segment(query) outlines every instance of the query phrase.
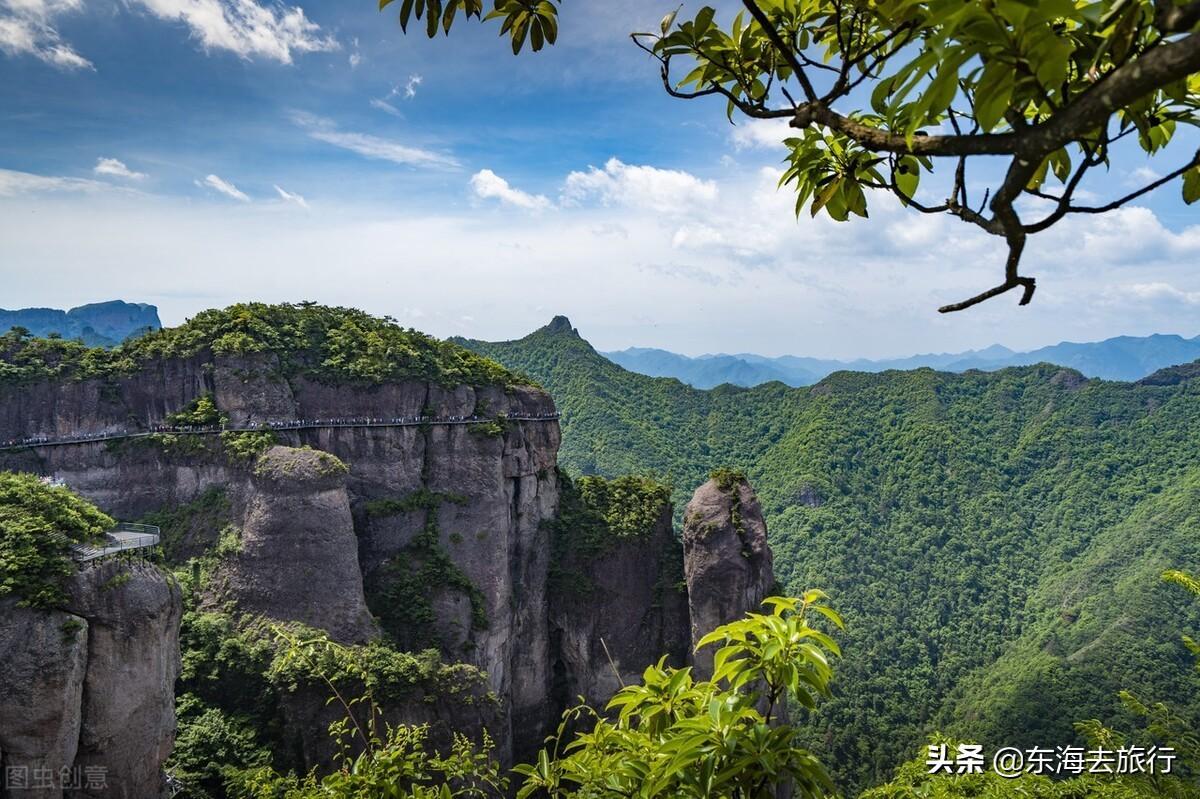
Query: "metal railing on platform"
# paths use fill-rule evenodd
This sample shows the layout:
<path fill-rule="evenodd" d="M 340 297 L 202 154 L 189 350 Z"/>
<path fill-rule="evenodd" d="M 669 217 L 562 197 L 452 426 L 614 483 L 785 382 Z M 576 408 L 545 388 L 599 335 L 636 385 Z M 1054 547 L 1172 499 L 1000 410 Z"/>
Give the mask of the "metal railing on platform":
<path fill-rule="evenodd" d="M 86 544 L 76 544 L 71 547 L 73 559 L 81 563 L 89 562 L 106 557 L 124 554 L 130 554 L 157 546 L 161 540 L 161 529 L 155 526 L 132 523 L 120 523 L 112 530 L 106 533 L 103 541 L 94 545 Z"/>

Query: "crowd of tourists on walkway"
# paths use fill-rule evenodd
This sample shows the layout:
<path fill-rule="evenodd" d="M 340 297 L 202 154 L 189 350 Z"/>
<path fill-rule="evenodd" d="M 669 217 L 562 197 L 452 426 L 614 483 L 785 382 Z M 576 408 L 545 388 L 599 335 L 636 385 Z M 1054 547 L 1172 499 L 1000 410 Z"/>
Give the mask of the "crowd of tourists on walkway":
<path fill-rule="evenodd" d="M 491 423 L 504 420 L 519 421 L 538 421 L 559 419 L 559 413 L 513 413 L 496 417 L 456 415 L 440 417 L 425 415 L 382 417 L 317 418 L 312 419 L 253 421 L 236 426 L 226 425 L 186 425 L 154 424 L 143 430 L 113 430 L 88 433 L 74 433 L 59 437 L 43 435 L 7 439 L 0 442 L 0 449 L 9 449 L 101 441 L 159 434 L 211 434 L 225 432 L 247 432 L 306 429 L 332 427 L 373 427 L 412 426 L 430 424 L 464 424 Z"/>

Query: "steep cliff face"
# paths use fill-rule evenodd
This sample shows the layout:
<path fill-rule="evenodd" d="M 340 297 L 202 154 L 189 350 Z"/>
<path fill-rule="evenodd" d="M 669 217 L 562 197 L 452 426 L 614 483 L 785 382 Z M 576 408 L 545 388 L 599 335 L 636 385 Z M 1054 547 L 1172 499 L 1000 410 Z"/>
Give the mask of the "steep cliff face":
<path fill-rule="evenodd" d="M 35 770 L 49 769 L 57 775 L 62 767 L 73 765 L 78 748 L 83 690 L 87 664 L 88 630 L 86 620 L 65 612 L 18 608 L 15 600 L 0 601 L 0 666 L 0 767 L 0 796 L 27 796 L 39 799 L 56 799 L 62 796 L 61 788 L 29 788 L 19 794 L 11 784 L 8 791 L 3 790 L 5 774 L 32 775 Z"/>
<path fill-rule="evenodd" d="M 202 406 L 234 428 L 305 419 L 304 429 L 219 435 L 175 433 L 0 452 L 0 466 L 57 476 L 119 520 L 179 511 L 216 491 L 224 497 L 221 512 L 186 525 L 178 551 L 195 554 L 208 542 L 200 609 L 235 610 L 232 626 L 256 616 L 302 622 L 344 643 L 364 643 L 382 635 L 394 651 L 439 650 L 443 664 L 465 663 L 487 674 L 469 687 L 482 701 L 440 696 L 436 680 L 396 695 L 383 711 L 390 722 L 429 722 L 446 734 L 452 727 L 492 731 L 500 758 L 509 763 L 532 756 L 564 703 L 581 694 L 597 706 L 664 654 L 681 664 L 694 638 L 758 605 L 772 582 L 765 530 L 752 490 L 744 483 L 704 486 L 692 501 L 682 552 L 671 525 L 670 490 L 636 478 L 589 483 L 600 503 L 594 508 L 587 547 L 558 551 L 562 482 L 556 465 L 561 434 L 547 393 L 429 342 L 433 361 L 353 360 L 349 375 L 331 376 L 326 366 L 341 356 L 332 331 L 322 344 L 230 355 L 203 349 L 187 356 L 143 358 L 136 369 L 109 367 L 106 378 L 61 378 L 0 386 L 0 439 L 150 431 Z M 337 714 L 314 684 L 274 696 L 288 742 L 273 742 L 300 752 L 304 767 L 329 763 L 327 727 Z M 88 711 L 95 718 L 160 729 L 151 709 L 109 703 Z M 84 721 L 77 758 L 93 758 L 115 743 Z M 87 609 L 88 645 L 118 627 L 107 607 Z M 390 420 L 422 416 L 424 424 L 336 424 L 345 420 Z M 128 764 L 128 784 L 144 785 L 150 777 Z M 440 379 L 385 379 L 381 374 L 436 374 Z M 449 386 L 445 376 L 466 374 L 476 382 Z M 573 590 L 560 590 L 571 573 L 580 577 Z M 137 679 L 148 680 L 154 664 L 144 662 Z M 170 646 L 172 633 L 150 626 Z M 80 702 L 90 703 L 86 677 Z"/>
<path fill-rule="evenodd" d="M 556 699 L 563 705 L 574 704 L 581 695 L 592 707 L 602 707 L 623 684 L 636 684 L 643 670 L 665 655 L 673 666 L 681 666 L 686 662 L 690 639 L 686 589 L 681 585 L 683 574 L 681 554 L 672 524 L 672 507 L 665 503 L 654 525 L 641 536 L 615 541 L 599 553 L 566 557 L 552 597 L 551 632 L 555 650 Z"/>
<path fill-rule="evenodd" d="M 358 558 L 373 613 L 385 617 L 410 610 L 387 597 L 388 576 L 398 573 L 422 600 L 418 624 L 449 633 L 436 643 L 448 658 L 484 668 L 503 704 L 506 725 L 536 746 L 549 719 L 550 667 L 546 581 L 550 555 L 543 523 L 554 515 L 558 500 L 557 453 L 560 441 L 557 420 L 545 419 L 478 425 L 431 425 L 375 428 L 330 427 L 274 433 L 279 444 L 325 451 L 346 463 L 345 488 L 358 542 L 345 537 L 342 501 L 318 486 L 317 499 L 290 492 L 276 497 L 251 473 L 253 462 L 232 457 L 217 436 L 171 436 L 0 453 L 0 467 L 54 475 L 117 518 L 129 520 L 194 501 L 213 488 L 226 492 L 233 506 L 231 516 L 246 538 L 246 559 L 288 558 L 287 550 L 271 550 L 268 541 L 316 542 L 317 529 L 305 534 L 272 519 L 297 519 L 305 502 L 338 522 L 338 558 Z M 191 357 L 150 361 L 130 376 L 0 386 L 0 439 L 151 429 L 202 396 L 211 396 L 232 427 L 270 420 L 428 417 L 524 417 L 554 414 L 553 402 L 543 390 L 524 386 L 445 386 L 429 381 L 384 382 L 371 385 L 323 382 L 302 374 L 286 375 L 277 355 L 227 356 L 205 352 Z M 354 604 L 364 585 L 341 579 L 338 596 L 298 596 L 312 588 L 309 582 L 259 589 L 235 567 L 225 574 L 244 602 L 268 608 L 329 601 L 346 611 L 347 630 L 336 630 L 340 618 L 310 618 L 342 640 L 359 640 L 367 631 Z M 439 503 L 436 529 L 429 529 L 427 503 L 413 500 L 435 496 L 452 500 Z M 281 603 L 264 598 L 264 591 L 294 600 Z M 416 551 L 411 546 L 418 533 L 426 533 Z M 450 572 L 454 579 L 429 581 Z"/>
<path fill-rule="evenodd" d="M 211 604 L 219 608 L 228 600 L 233 601 L 241 612 L 301 623 L 328 632 L 332 639 L 343 643 L 363 643 L 379 635 L 365 602 L 357 556 L 357 547 L 345 481 L 346 466 L 332 456 L 322 451 L 275 446 L 259 458 L 243 494 L 245 506 L 237 550 L 222 559 L 208 589 Z"/>
<path fill-rule="evenodd" d="M 92 775 L 81 790 L 69 794 L 110 799 L 144 799 L 161 795 L 162 766 L 171 751 L 175 733 L 174 686 L 179 669 L 178 635 L 182 603 L 177 587 L 154 566 L 109 562 L 82 571 L 66 582 L 68 599 L 61 610 L 21 609 L 10 599 L 0 605 L 0 762 L 22 770 L 33 786 L 35 769 L 53 769 L 53 788 L 14 790 L 2 795 L 58 798 L 63 796 L 62 768 L 71 774 Z"/>
<path fill-rule="evenodd" d="M 767 542 L 767 533 L 758 499 L 749 483 L 741 475 L 725 474 L 711 479 L 698 489 L 685 509 L 683 543 L 693 646 L 704 635 L 721 625 L 735 620 L 749 611 L 757 611 L 774 584 L 772 553 Z M 712 674 L 712 648 L 708 647 L 694 654 L 694 666 L 697 673 L 706 677 Z"/>

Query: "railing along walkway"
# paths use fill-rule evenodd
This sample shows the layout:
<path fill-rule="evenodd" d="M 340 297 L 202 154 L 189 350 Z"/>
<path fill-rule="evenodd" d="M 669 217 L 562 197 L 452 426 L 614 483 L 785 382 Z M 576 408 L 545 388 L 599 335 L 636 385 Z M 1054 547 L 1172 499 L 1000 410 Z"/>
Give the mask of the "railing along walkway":
<path fill-rule="evenodd" d="M 72 545 L 72 558 L 81 563 L 92 561 L 106 557 L 146 549 L 160 544 L 161 536 L 160 528 L 156 526 L 128 523 L 120 523 L 112 531 L 106 532 L 104 542 L 97 545 L 77 544 Z"/>
<path fill-rule="evenodd" d="M 60 437 L 38 436 L 0 442 L 0 451 L 90 443 L 141 438 L 162 434 L 183 435 L 212 435 L 227 432 L 251 432 L 290 431 L 335 428 L 363 428 L 416 427 L 427 425 L 459 425 L 490 424 L 499 421 L 554 421 L 560 418 L 559 413 L 547 414 L 514 415 L 499 417 L 460 416 L 440 417 L 419 416 L 415 417 L 326 419 L 273 421 L 237 426 L 181 426 L 159 425 L 147 430 L 132 431 L 124 430 Z"/>

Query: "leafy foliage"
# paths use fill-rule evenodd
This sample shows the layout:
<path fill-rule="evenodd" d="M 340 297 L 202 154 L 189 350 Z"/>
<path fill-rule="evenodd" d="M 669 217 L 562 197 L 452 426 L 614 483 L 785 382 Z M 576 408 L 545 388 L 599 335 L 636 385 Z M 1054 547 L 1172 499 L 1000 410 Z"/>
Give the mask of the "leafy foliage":
<path fill-rule="evenodd" d="M 328 691 L 339 697 L 370 696 L 375 706 L 372 716 L 399 703 L 421 697 L 434 697 L 464 705 L 494 701 L 483 673 L 468 664 L 442 662 L 438 651 L 400 652 L 378 641 L 362 646 L 339 646 L 322 633 L 294 624 L 273 627 L 261 621 L 192 608 L 185 612 L 181 629 L 182 666 L 179 683 L 178 713 L 181 721 L 181 742 L 172 757 L 172 764 L 209 796 L 255 795 L 248 786 L 290 786 L 298 790 L 305 780 L 279 777 L 274 770 L 288 771 L 298 767 L 286 745 L 287 731 L 279 700 L 285 694 L 303 690 Z M 186 586 L 191 578 L 184 573 L 181 580 Z"/>
<path fill-rule="evenodd" d="M 1133 715 L 1137 729 L 1131 734 L 1122 734 L 1107 728 L 1096 719 L 1074 724 L 1087 741 L 1089 749 L 1115 752 L 1126 746 L 1141 746 L 1145 750 L 1170 749 L 1175 757 L 1168 774 L 1158 770 L 1132 774 L 1093 773 L 1089 767 L 1086 774 L 1060 780 L 1027 773 L 1017 778 L 1004 778 L 992 771 L 976 774 L 931 774 L 923 756 L 900 767 L 893 781 L 864 793 L 861 799 L 906 799 L 910 797 L 929 797 L 933 799 L 954 799 L 958 797 L 1006 797 L 1016 795 L 1053 799 L 1083 797 L 1098 799 L 1134 799 L 1138 797 L 1193 799 L 1200 796 L 1196 775 L 1200 772 L 1200 736 L 1191 722 L 1176 715 L 1163 703 L 1145 704 L 1129 691 L 1120 691 L 1121 702 Z M 1163 576 L 1165 581 L 1183 586 L 1195 596 L 1200 596 L 1200 582 L 1185 572 L 1169 569 Z M 930 739 L 933 746 L 943 745 L 955 752 L 955 742 L 937 734 Z M 1184 640 L 1194 655 L 1200 656 L 1200 649 L 1186 635 Z"/>
<path fill-rule="evenodd" d="M 714 657 L 714 671 L 711 680 L 695 680 L 691 668 L 671 669 L 660 663 L 645 670 L 642 684 L 624 687 L 607 705 L 617 718 L 606 718 L 583 706 L 567 712 L 562 727 L 535 763 L 516 767 L 515 771 L 526 778 L 517 798 L 539 795 L 554 797 L 727 797 L 741 799 L 773 797 L 782 784 L 789 784 L 797 797 L 824 797 L 834 788 L 819 759 L 796 743 L 795 731 L 782 714 L 789 697 L 812 709 L 817 697 L 829 697 L 832 672 L 828 656 L 840 654 L 833 639 L 808 624 L 814 613 L 841 627 L 841 619 L 823 603 L 824 594 L 812 590 L 799 599 L 773 597 L 764 601 L 769 613 L 752 613 L 703 637 L 697 646 L 721 645 Z M 595 718 L 594 728 L 570 741 L 563 740 L 568 723 L 584 713 Z"/>
<path fill-rule="evenodd" d="M 131 373 L 151 361 L 169 358 L 257 355 L 275 362 L 284 375 L 306 375 L 325 381 L 370 384 L 404 380 L 428 380 L 444 385 L 510 385 L 516 378 L 497 365 L 454 345 L 399 326 L 391 318 L 378 318 L 353 309 L 320 306 L 310 303 L 273 305 L 249 303 L 200 313 L 177 328 L 158 330 L 107 351 L 59 339 L 38 339 L 14 329 L 0 337 L 0 382 L 21 384 L 43 379 L 70 377 L 75 379 L 112 378 Z M 185 411 L 189 418 L 214 418 L 215 407 L 197 407 Z"/>
<path fill-rule="evenodd" d="M 550 576 L 552 588 L 557 592 L 578 597 L 589 597 L 595 586 L 586 573 L 590 564 L 620 542 L 648 540 L 669 510 L 672 489 L 650 478 L 627 476 L 610 479 L 597 476 L 573 478 L 560 471 L 558 512 L 555 518 L 544 523 L 548 530 L 552 549 Z M 682 552 L 671 536 L 672 545 L 668 551 L 645 551 L 645 557 L 659 560 L 664 579 L 676 583 L 682 580 Z"/>
<path fill-rule="evenodd" d="M 411 20 L 425 18 L 427 35 L 433 39 L 440 29 L 447 34 L 460 10 L 464 17 L 487 20 L 502 19 L 500 35 L 510 37 L 514 55 L 520 52 L 528 38 L 531 49 L 535 52 L 540 51 L 545 44 L 553 45 L 557 39 L 558 32 L 557 5 L 562 0 L 495 0 L 493 10 L 483 17 L 483 0 L 400 0 L 399 22 L 406 32 Z M 384 9 L 397 0 L 379 0 L 379 9 Z"/>
<path fill-rule="evenodd" d="M 0 598 L 16 596 L 23 605 L 34 607 L 52 607 L 66 600 L 61 584 L 64 579 L 74 573 L 75 567 L 70 558 L 71 544 L 93 541 L 114 526 L 114 521 L 90 503 L 78 497 L 66 488 L 46 485 L 35 475 L 0 471 Z"/>
<path fill-rule="evenodd" d="M 571 709 L 534 764 L 519 765 L 513 772 L 523 778 L 517 797 L 726 797 L 741 799 L 774 797 L 777 787 L 787 782 L 799 797 L 825 797 L 833 786 L 818 759 L 797 744 L 782 712 L 790 695 L 812 707 L 816 696 L 828 696 L 832 673 L 828 656 L 838 654 L 836 642 L 808 622 L 815 614 L 840 627 L 840 617 L 824 604 L 822 593 L 813 590 L 800 599 L 771 597 L 764 604 L 768 609 L 716 630 L 699 643 L 703 646 L 718 645 L 712 680 L 694 680 L 691 670 L 652 666 L 645 670 L 642 684 L 624 687 L 608 705 L 616 717 L 605 717 L 585 707 Z M 341 768 L 330 774 L 299 777 L 264 767 L 246 772 L 231 784 L 231 796 L 252 799 L 315 799 L 319 797 L 482 797 L 503 795 L 508 783 L 491 756 L 492 744 L 485 732 L 479 746 L 457 735 L 448 755 L 429 755 L 425 728 L 380 725 L 375 691 L 364 678 L 364 693 L 351 700 L 337 685 L 344 653 L 325 638 L 298 636 L 281 630 L 283 645 L 277 665 L 319 675 L 346 716 L 330 732 L 341 744 Z M 568 740 L 568 727 L 585 714 L 596 722 L 590 731 Z"/>
<path fill-rule="evenodd" d="M 429 752 L 426 726 L 395 726 L 376 733 L 370 749 L 347 763 L 343 768 L 323 776 L 311 773 L 302 778 L 293 773 L 281 774 L 270 768 L 260 768 L 239 775 L 230 787 L 230 799 L 383 799 L 451 799 L 501 796 L 507 783 L 493 757 L 494 745 L 485 733 L 483 743 L 477 746 L 465 736 L 456 736 L 450 752 L 444 756 Z"/>
<path fill-rule="evenodd" d="M 936 729 L 991 745 L 1067 745 L 1081 740 L 1071 721 L 1095 717 L 1110 725 L 1133 723 L 1132 713 L 1115 698 L 1121 689 L 1171 702 L 1185 718 L 1200 715 L 1200 678 L 1178 666 L 1188 657 L 1167 619 L 1200 622 L 1196 608 L 1179 609 L 1170 589 L 1153 578 L 1167 566 L 1200 563 L 1200 381 L 1183 379 L 1162 385 L 1075 381 L 1070 372 L 1048 365 L 957 375 L 921 370 L 880 374 L 836 373 L 809 390 L 776 385 L 698 391 L 676 381 L 632 374 L 603 359 L 579 337 L 542 330 L 514 343 L 470 345 L 549 388 L 563 414 L 560 462 L 569 474 L 656 474 L 677 487 L 693 488 L 720 466 L 737 464 L 755 486 L 768 524 L 777 579 L 788 592 L 813 583 L 826 586 L 849 623 L 839 689 L 820 716 L 801 725 L 807 742 L 827 753 L 839 787 L 848 792 L 880 782 Z M 677 488 L 672 499 L 681 509 L 688 495 Z"/>
<path fill-rule="evenodd" d="M 197 426 L 202 427 L 223 424 L 227 419 L 218 409 L 212 394 L 204 394 L 192 400 L 183 410 L 166 416 L 167 424 L 175 426 Z"/>
<path fill-rule="evenodd" d="M 223 794 L 226 782 L 235 778 L 243 768 L 266 768 L 271 759 L 269 750 L 261 744 L 252 722 L 244 716 L 230 714 L 216 707 L 208 706 L 194 696 L 186 694 L 178 698 L 176 705 L 178 728 L 170 760 L 173 775 L 189 788 L 189 795 L 211 796 Z"/>

